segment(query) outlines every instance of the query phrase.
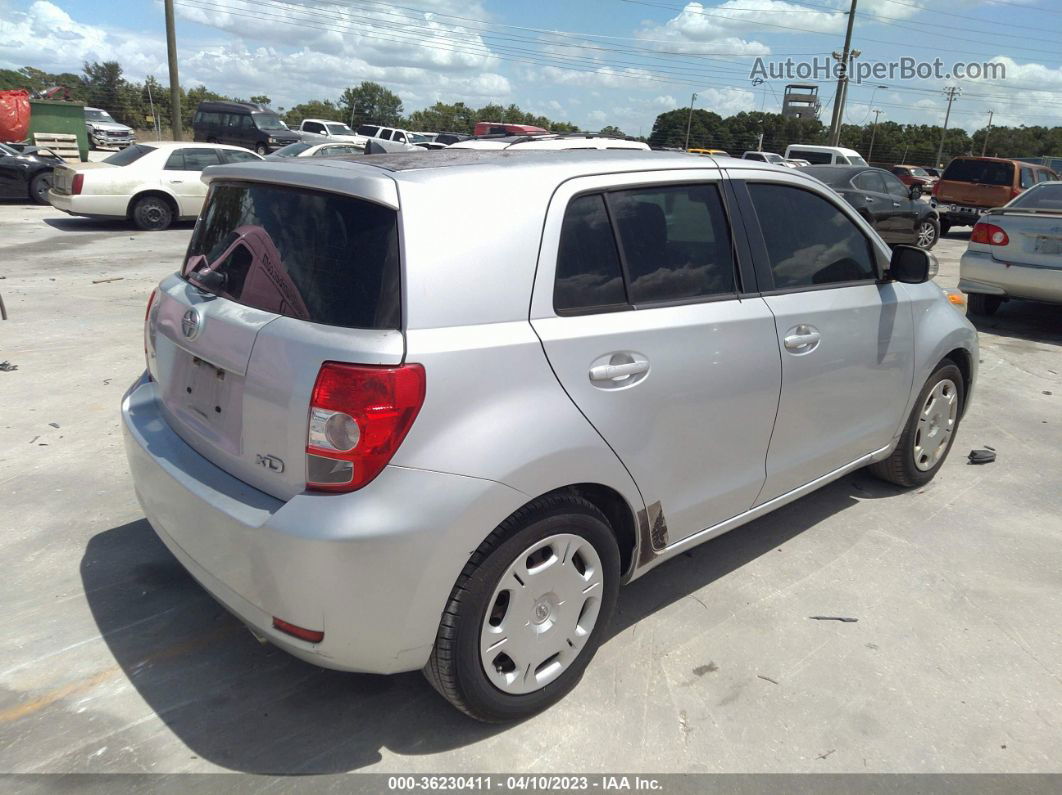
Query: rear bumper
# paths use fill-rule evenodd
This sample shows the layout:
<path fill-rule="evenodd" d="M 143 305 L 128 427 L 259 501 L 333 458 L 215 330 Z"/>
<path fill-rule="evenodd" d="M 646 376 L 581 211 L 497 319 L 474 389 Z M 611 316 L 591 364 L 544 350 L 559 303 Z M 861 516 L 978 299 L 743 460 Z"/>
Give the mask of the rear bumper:
<path fill-rule="evenodd" d="M 123 218 L 127 217 L 127 212 L 129 197 L 101 195 L 73 195 L 58 193 L 53 190 L 48 191 L 48 199 L 53 207 L 69 214 L 83 216 Z"/>
<path fill-rule="evenodd" d="M 175 556 L 214 597 L 261 636 L 299 658 L 329 668 L 386 674 L 422 668 L 428 659 L 447 598 L 467 558 L 496 525 L 528 499 L 520 492 L 491 481 L 390 465 L 363 491 L 342 495 L 301 494 L 283 503 L 222 471 L 187 445 L 169 426 L 158 409 L 155 383 L 142 379 L 132 386 L 121 402 L 125 447 L 137 494 L 148 521 Z M 314 645 L 273 629 L 273 616 L 308 629 L 325 631 L 323 641 Z"/>
<path fill-rule="evenodd" d="M 952 226 L 973 226 L 979 221 L 983 213 L 991 208 L 978 208 L 962 207 L 946 202 L 939 202 L 933 198 L 931 205 L 936 211 L 941 221 L 945 221 Z"/>
<path fill-rule="evenodd" d="M 1062 303 L 1062 267 L 1048 267 L 1017 264 L 996 260 L 990 252 L 967 250 L 960 259 L 960 280 L 958 286 L 963 292 L 1056 303 Z"/>

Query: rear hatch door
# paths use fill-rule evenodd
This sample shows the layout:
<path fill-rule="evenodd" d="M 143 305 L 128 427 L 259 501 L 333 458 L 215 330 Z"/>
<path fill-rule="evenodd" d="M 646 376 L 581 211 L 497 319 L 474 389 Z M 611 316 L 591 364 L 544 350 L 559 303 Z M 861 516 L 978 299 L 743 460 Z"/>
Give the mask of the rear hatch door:
<path fill-rule="evenodd" d="M 401 364 L 405 352 L 401 327 L 397 212 L 392 206 L 305 188 L 241 182 L 219 182 L 213 185 L 181 272 L 163 281 L 149 317 L 149 353 L 166 420 L 189 445 L 223 470 L 282 500 L 305 490 L 307 426 L 310 397 L 321 364 L 327 360 L 365 364 Z"/>
<path fill-rule="evenodd" d="M 1011 187 L 1014 183 L 1014 168 L 1013 163 L 989 160 L 967 159 L 956 159 L 949 164 L 938 184 L 935 196 L 939 202 L 948 203 L 977 208 L 988 208 L 1004 206 L 1012 198 Z"/>

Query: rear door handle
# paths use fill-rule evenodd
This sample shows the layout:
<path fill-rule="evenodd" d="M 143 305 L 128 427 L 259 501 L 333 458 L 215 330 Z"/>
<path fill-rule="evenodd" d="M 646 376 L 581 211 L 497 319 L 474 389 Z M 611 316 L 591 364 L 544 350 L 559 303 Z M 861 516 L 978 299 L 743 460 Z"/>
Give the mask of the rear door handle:
<path fill-rule="evenodd" d="M 787 350 L 794 353 L 805 353 L 814 349 L 818 344 L 821 339 L 821 335 L 819 331 L 810 325 L 802 324 L 795 327 L 788 332 L 783 340 L 784 345 Z"/>
<path fill-rule="evenodd" d="M 617 381 L 645 373 L 649 370 L 649 361 L 635 361 L 621 364 L 607 364 L 591 367 L 589 375 L 591 381 Z"/>

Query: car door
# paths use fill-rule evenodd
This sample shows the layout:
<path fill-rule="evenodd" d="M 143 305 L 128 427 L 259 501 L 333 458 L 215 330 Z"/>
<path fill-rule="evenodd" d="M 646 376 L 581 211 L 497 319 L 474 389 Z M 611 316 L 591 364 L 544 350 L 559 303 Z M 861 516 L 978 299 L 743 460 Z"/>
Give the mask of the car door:
<path fill-rule="evenodd" d="M 750 263 L 743 231 L 731 232 L 718 170 L 696 170 L 674 173 L 599 176 L 566 182 L 554 195 L 547 215 L 532 307 L 532 323 L 557 378 L 575 404 L 630 471 L 655 522 L 662 515 L 669 544 L 749 510 L 765 479 L 764 464 L 780 387 L 780 369 L 773 320 L 762 298 L 742 292 L 736 266 Z"/>
<path fill-rule="evenodd" d="M 302 124 L 302 131 L 316 134 L 324 136 L 329 136 L 329 133 L 324 124 L 316 122 L 307 121 Z"/>
<path fill-rule="evenodd" d="M 890 229 L 895 243 L 913 244 L 915 240 L 915 224 L 919 214 L 918 200 L 912 199 L 910 194 L 911 188 L 899 180 L 895 175 L 882 171 L 881 175 L 884 181 L 891 203 Z"/>
<path fill-rule="evenodd" d="M 28 193 L 25 179 L 25 170 L 19 166 L 18 157 L 0 149 L 0 197 L 23 197 Z"/>
<path fill-rule="evenodd" d="M 886 448 L 902 422 L 913 379 L 913 323 L 911 309 L 901 285 L 879 280 L 888 258 L 887 250 L 871 239 L 852 210 L 821 187 L 805 179 L 763 173 L 734 184 L 745 217 L 763 296 L 774 317 L 777 349 L 782 359 L 782 390 L 767 459 L 767 478 L 756 504 L 769 501 Z"/>
<path fill-rule="evenodd" d="M 891 197 L 887 191 L 882 173 L 876 170 L 867 170 L 856 175 L 851 182 L 858 192 L 852 195 L 855 199 L 853 204 L 886 241 L 890 241 L 896 233 L 896 229 Z"/>
<path fill-rule="evenodd" d="M 202 209 L 207 190 L 200 178 L 202 170 L 208 166 L 221 163 L 219 150 L 209 147 L 188 148 L 175 149 L 166 160 L 162 177 L 163 184 L 177 199 L 179 206 L 179 216 L 184 217 L 197 217 Z"/>

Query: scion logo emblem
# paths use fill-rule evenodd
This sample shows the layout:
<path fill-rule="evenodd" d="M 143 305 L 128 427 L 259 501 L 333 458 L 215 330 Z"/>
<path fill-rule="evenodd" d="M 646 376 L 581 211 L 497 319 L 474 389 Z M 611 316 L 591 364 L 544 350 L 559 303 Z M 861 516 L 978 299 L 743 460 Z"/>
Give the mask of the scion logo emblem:
<path fill-rule="evenodd" d="M 256 454 L 256 464 L 272 472 L 278 473 L 283 473 L 284 469 L 284 462 L 276 456 Z"/>
<path fill-rule="evenodd" d="M 191 308 L 185 312 L 181 320 L 181 327 L 183 335 L 188 339 L 195 339 L 198 335 L 202 326 L 202 320 L 201 315 L 197 309 Z"/>

